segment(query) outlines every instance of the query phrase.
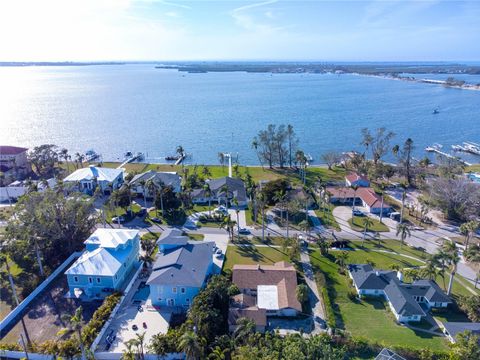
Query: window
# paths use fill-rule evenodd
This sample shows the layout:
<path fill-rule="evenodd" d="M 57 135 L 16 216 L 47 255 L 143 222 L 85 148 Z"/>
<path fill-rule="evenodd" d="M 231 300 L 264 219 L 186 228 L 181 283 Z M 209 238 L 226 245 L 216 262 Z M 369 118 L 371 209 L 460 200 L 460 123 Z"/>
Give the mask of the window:
<path fill-rule="evenodd" d="M 183 286 L 181 289 L 181 293 L 184 294 L 185 294 L 186 290 Z"/>
<path fill-rule="evenodd" d="M 172 290 L 173 293 L 177 293 L 177 288 L 175 287 L 173 287 Z"/>
<path fill-rule="evenodd" d="M 76 282 L 78 282 L 78 278 L 76 275 L 74 278 L 75 283 Z"/>
<path fill-rule="evenodd" d="M 186 298 L 185 302 L 186 300 L 186 304 L 190 304 L 190 299 L 188 298 Z"/>
<path fill-rule="evenodd" d="M 89 277 L 89 283 L 93 283 L 93 278 L 91 277 Z"/>
<path fill-rule="evenodd" d="M 97 278 L 97 283 L 100 283 L 101 281 L 101 280 L 98 276 Z"/>

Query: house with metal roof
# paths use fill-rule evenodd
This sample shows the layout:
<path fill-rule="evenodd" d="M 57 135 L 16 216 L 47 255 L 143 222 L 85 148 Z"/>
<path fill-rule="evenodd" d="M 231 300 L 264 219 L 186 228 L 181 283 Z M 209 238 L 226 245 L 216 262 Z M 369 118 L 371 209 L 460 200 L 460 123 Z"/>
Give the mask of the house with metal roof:
<path fill-rule="evenodd" d="M 372 296 L 383 297 L 387 302 L 391 310 L 399 322 L 412 322 L 419 321 L 426 315 L 426 311 L 432 308 L 442 308 L 447 307 L 451 300 L 438 285 L 432 280 L 417 280 L 412 283 L 404 283 L 401 272 L 378 270 L 373 269 L 372 265 L 364 264 L 353 264 L 349 266 L 349 275 L 357 292 L 361 296 Z"/>
<path fill-rule="evenodd" d="M 153 306 L 160 307 L 168 307 L 175 311 L 182 311 L 188 308 L 191 304 L 193 299 L 205 285 L 208 278 L 213 270 L 213 256 L 214 242 L 196 241 L 188 241 L 180 234 L 171 230 L 169 235 L 159 238 L 158 242 L 160 250 L 152 267 L 152 271 L 147 281 L 150 288 L 150 298 Z"/>
<path fill-rule="evenodd" d="M 209 180 L 206 182 L 209 186 L 211 194 L 209 197 L 204 188 L 198 188 L 193 190 L 191 194 L 193 204 L 194 203 L 205 204 L 209 202 L 224 204 L 228 202 L 231 206 L 234 198 L 237 200 L 239 207 L 246 207 L 248 203 L 248 199 L 244 182 L 240 178 L 226 177 Z"/>
<path fill-rule="evenodd" d="M 175 172 L 159 172 L 152 170 L 135 175 L 130 182 L 133 186 L 133 191 L 139 196 L 143 196 L 145 192 L 145 197 L 151 198 L 154 196 L 153 192 L 148 189 L 145 184 L 149 181 L 152 181 L 158 187 L 171 187 L 174 193 L 179 193 L 181 190 L 181 177 Z"/>
<path fill-rule="evenodd" d="M 473 335 L 478 337 L 479 345 L 480 343 L 480 322 L 443 322 L 442 327 L 443 331 L 452 343 L 456 343 L 458 334 L 467 332 Z"/>
<path fill-rule="evenodd" d="M 63 183 L 77 188 L 78 191 L 91 195 L 95 192 L 98 185 L 104 194 L 109 194 L 114 190 L 118 189 L 123 184 L 124 178 L 124 170 L 111 168 L 97 167 L 93 165 L 85 168 L 78 169 L 64 179 Z"/>
<path fill-rule="evenodd" d="M 139 263 L 139 230 L 113 229 L 99 228 L 84 242 L 86 249 L 84 252 L 65 272 L 69 288 L 69 296 L 79 298 L 86 300 L 105 297 L 115 291 L 119 291 L 126 285 L 126 281 L 132 270 L 138 267 Z"/>

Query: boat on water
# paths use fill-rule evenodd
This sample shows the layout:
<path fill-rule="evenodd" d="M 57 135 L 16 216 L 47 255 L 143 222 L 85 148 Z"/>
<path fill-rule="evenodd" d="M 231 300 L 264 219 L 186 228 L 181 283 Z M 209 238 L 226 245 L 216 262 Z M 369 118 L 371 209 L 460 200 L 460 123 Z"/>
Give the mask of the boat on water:
<path fill-rule="evenodd" d="M 435 108 L 432 113 L 433 114 L 439 114 L 440 112 L 438 108 Z"/>
<path fill-rule="evenodd" d="M 127 159 L 132 157 L 133 155 L 134 154 L 130 151 L 126 151 L 124 154 L 124 158 Z"/>
<path fill-rule="evenodd" d="M 305 154 L 305 156 L 308 162 L 312 162 L 314 160 L 312 156 L 309 154 Z"/>
<path fill-rule="evenodd" d="M 137 152 L 137 154 L 135 156 L 135 160 L 139 161 L 144 160 L 144 154 L 141 152 Z"/>
<path fill-rule="evenodd" d="M 451 145 L 452 150 L 457 151 L 465 151 L 464 146 L 460 145 Z"/>
<path fill-rule="evenodd" d="M 472 142 L 464 142 L 463 145 L 464 151 L 475 155 L 480 155 L 480 145 L 476 143 Z"/>
<path fill-rule="evenodd" d="M 85 151 L 85 159 L 87 162 L 91 162 L 99 158 L 101 156 L 92 149 Z"/>
<path fill-rule="evenodd" d="M 181 157 L 177 156 L 166 156 L 165 159 L 167 161 L 176 161 Z"/>
<path fill-rule="evenodd" d="M 425 151 L 430 152 L 436 152 L 440 150 L 443 146 L 441 144 L 435 143 L 431 146 L 427 146 L 425 149 Z"/>

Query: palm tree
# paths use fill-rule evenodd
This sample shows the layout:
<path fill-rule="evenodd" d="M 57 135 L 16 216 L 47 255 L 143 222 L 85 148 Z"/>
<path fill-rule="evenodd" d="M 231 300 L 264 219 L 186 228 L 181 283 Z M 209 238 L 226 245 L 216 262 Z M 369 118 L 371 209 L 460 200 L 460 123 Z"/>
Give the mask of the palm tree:
<path fill-rule="evenodd" d="M 223 349 L 219 346 L 216 346 L 208 356 L 207 359 L 210 360 L 225 360 L 226 358 L 226 353 L 229 352 L 229 349 Z"/>
<path fill-rule="evenodd" d="M 126 348 L 122 353 L 121 360 L 135 360 L 135 354 L 134 350 L 135 344 L 135 339 L 130 339 L 130 340 L 125 342 Z"/>
<path fill-rule="evenodd" d="M 343 251 L 339 253 L 338 253 L 335 258 L 335 263 L 339 266 L 342 271 L 344 271 L 346 267 L 346 262 L 349 256 L 348 252 L 347 251 Z"/>
<path fill-rule="evenodd" d="M 355 184 L 353 185 L 351 185 L 351 187 L 354 191 L 354 195 L 352 207 L 352 213 L 355 209 L 356 197 L 356 193 L 358 189 L 359 186 Z"/>
<path fill-rule="evenodd" d="M 211 200 L 212 192 L 208 183 L 205 183 L 203 187 L 204 192 L 206 197 L 208 197 L 209 218 L 211 215 Z"/>
<path fill-rule="evenodd" d="M 457 270 L 457 266 L 460 261 L 460 258 L 458 250 L 454 241 L 445 241 L 442 246 L 442 253 L 447 263 L 450 267 L 450 277 L 448 286 L 447 295 L 450 295 L 452 289 L 454 277 Z"/>
<path fill-rule="evenodd" d="M 242 317 L 243 318 L 239 318 L 236 322 L 236 327 L 233 334 L 234 339 L 235 343 L 239 343 L 243 344 L 247 342 L 248 342 L 248 340 L 249 336 L 255 332 L 255 324 L 252 320 L 248 318 Z"/>
<path fill-rule="evenodd" d="M 282 223 L 283 221 L 283 215 L 285 208 L 285 202 L 287 198 L 287 194 L 283 189 L 275 192 L 273 199 L 279 206 L 280 204 L 281 216 L 280 215 Z M 288 213 L 288 209 L 287 211 L 287 239 L 289 236 L 289 232 Z"/>
<path fill-rule="evenodd" d="M 195 360 L 201 357 L 203 353 L 203 349 L 201 345 L 201 342 L 196 334 L 192 331 L 187 331 L 180 337 L 179 341 L 178 348 L 185 353 L 187 360 Z"/>
<path fill-rule="evenodd" d="M 220 225 L 220 228 L 225 229 L 229 235 L 229 236 L 233 242 L 234 229 L 233 231 L 236 222 L 231 220 L 229 215 L 228 215 L 224 217 Z"/>
<path fill-rule="evenodd" d="M 146 186 L 146 181 L 142 179 L 142 180 L 139 181 L 139 185 L 142 187 L 142 191 L 144 202 L 144 206 L 147 207 L 147 203 L 146 194 L 147 191 Z"/>
<path fill-rule="evenodd" d="M 68 153 L 68 149 L 64 148 L 62 149 L 61 149 L 59 153 L 59 157 L 64 160 L 65 160 L 67 168 L 67 173 L 69 173 L 69 162 L 68 162 L 71 157 Z"/>
<path fill-rule="evenodd" d="M 238 206 L 238 201 L 236 197 L 235 196 L 232 200 L 232 202 L 235 208 L 237 223 L 237 235 L 239 241 L 240 239 L 240 233 L 239 216 L 240 210 Z"/>
<path fill-rule="evenodd" d="M 155 182 L 156 189 L 158 189 L 158 193 L 160 197 L 160 206 L 162 214 L 162 216 L 165 216 L 165 212 L 163 200 L 164 190 L 164 185 L 162 181 L 160 180 L 154 179 L 154 184 Z"/>
<path fill-rule="evenodd" d="M 224 194 L 225 198 L 225 206 L 227 209 L 228 211 L 228 200 L 229 192 L 228 185 L 226 184 L 224 184 L 220 189 L 217 197 L 219 198 L 221 194 Z M 220 199 L 219 202 L 220 204 Z"/>
<path fill-rule="evenodd" d="M 138 333 L 134 334 L 137 336 L 134 339 L 128 340 L 132 342 L 133 346 L 136 346 L 137 348 L 137 352 L 140 356 L 140 360 L 144 360 L 145 356 L 144 352 L 145 338 L 146 332 L 142 332 L 144 333 Z"/>
<path fill-rule="evenodd" d="M 429 257 L 426 262 L 426 266 L 421 269 L 420 272 L 421 276 L 427 278 L 431 280 L 435 280 L 436 276 L 440 274 L 437 268 L 439 264 L 437 258 L 434 256 L 429 256 Z"/>
<path fill-rule="evenodd" d="M 401 245 L 402 247 L 406 238 L 411 236 L 411 232 L 410 227 L 408 224 L 404 223 L 399 223 L 397 226 L 396 232 L 396 236 L 399 236 L 400 234 L 401 241 Z"/>
<path fill-rule="evenodd" d="M 265 213 L 266 201 L 265 196 L 263 192 L 259 192 L 257 196 L 257 202 L 256 200 L 257 206 L 259 206 L 261 210 L 262 222 L 262 241 L 264 244 L 265 240 Z"/>
<path fill-rule="evenodd" d="M 68 324 L 66 329 L 61 330 L 61 332 L 72 331 L 76 332 L 78 337 L 82 356 L 82 360 L 87 360 L 85 348 L 82 337 L 82 329 L 85 324 L 84 324 L 82 312 L 83 312 L 82 306 L 79 306 L 75 311 L 74 315 L 63 314 L 62 320 Z"/>
<path fill-rule="evenodd" d="M 208 166 L 204 165 L 203 167 L 202 165 L 202 171 L 201 171 L 204 178 L 209 178 L 207 177 L 211 176 L 211 173 Z"/>
<path fill-rule="evenodd" d="M 149 194 L 153 194 L 152 207 L 156 198 L 157 192 L 157 185 L 154 181 L 152 177 L 145 182 L 145 186 Z M 158 216 L 158 213 L 157 214 Z"/>
<path fill-rule="evenodd" d="M 382 223 L 383 217 L 383 213 L 384 199 L 385 185 L 383 182 L 379 184 L 379 187 L 381 191 L 381 204 L 380 217 L 379 222 Z"/>
<path fill-rule="evenodd" d="M 398 144 L 396 145 L 394 145 L 392 149 L 392 152 L 394 156 L 397 156 L 399 152 L 400 148 Z"/>
<path fill-rule="evenodd" d="M 466 249 L 470 248 L 469 247 L 469 244 L 472 237 L 475 233 L 480 227 L 480 222 L 474 220 L 467 222 L 468 226 L 467 224 L 468 235 L 465 244 Z"/>
<path fill-rule="evenodd" d="M 364 220 L 364 228 L 362 244 L 365 240 L 367 231 L 369 231 L 370 227 L 374 225 L 373 219 L 367 216 Z"/>
<path fill-rule="evenodd" d="M 401 183 L 400 185 L 403 190 L 402 195 L 402 202 L 400 218 L 400 223 L 403 223 L 404 210 L 405 204 L 406 194 L 407 186 L 405 183 Z"/>
<path fill-rule="evenodd" d="M 480 245 L 476 244 L 478 245 L 473 245 L 468 248 L 464 253 L 464 257 L 470 262 L 477 263 L 475 264 L 480 265 Z M 479 272 L 475 279 L 475 288 L 477 288 L 477 284 L 480 277 L 480 270 Z"/>
<path fill-rule="evenodd" d="M 260 164 L 262 168 L 262 170 L 264 170 L 264 166 L 262 161 L 261 160 L 260 155 L 258 151 L 258 148 L 259 144 L 257 138 L 255 137 L 252 142 L 252 148 L 254 148 L 258 159 Z"/>
<path fill-rule="evenodd" d="M 40 276 L 43 278 L 45 274 L 44 275 L 44 271 L 42 261 L 39 244 L 38 243 L 40 239 L 36 236 L 35 235 L 31 235 L 31 239 L 33 240 L 33 246 L 35 253 L 38 265 L 39 266 Z"/>
<path fill-rule="evenodd" d="M 328 255 L 330 244 L 320 235 L 316 235 L 318 236 L 317 243 L 318 244 L 321 255 L 325 256 Z"/>

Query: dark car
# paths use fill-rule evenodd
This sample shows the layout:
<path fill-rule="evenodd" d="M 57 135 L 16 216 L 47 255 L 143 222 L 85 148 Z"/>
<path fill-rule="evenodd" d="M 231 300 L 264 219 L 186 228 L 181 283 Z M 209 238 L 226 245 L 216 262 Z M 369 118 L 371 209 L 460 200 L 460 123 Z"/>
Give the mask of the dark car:
<path fill-rule="evenodd" d="M 147 212 L 146 208 L 142 208 L 137 212 L 137 216 L 144 216 L 148 213 Z"/>
<path fill-rule="evenodd" d="M 162 220 L 160 218 L 156 217 L 154 217 L 150 218 L 151 221 L 155 223 L 162 223 Z"/>
<path fill-rule="evenodd" d="M 245 235 L 249 235 L 250 234 L 250 230 L 246 228 L 242 228 L 239 230 L 239 234 Z"/>

